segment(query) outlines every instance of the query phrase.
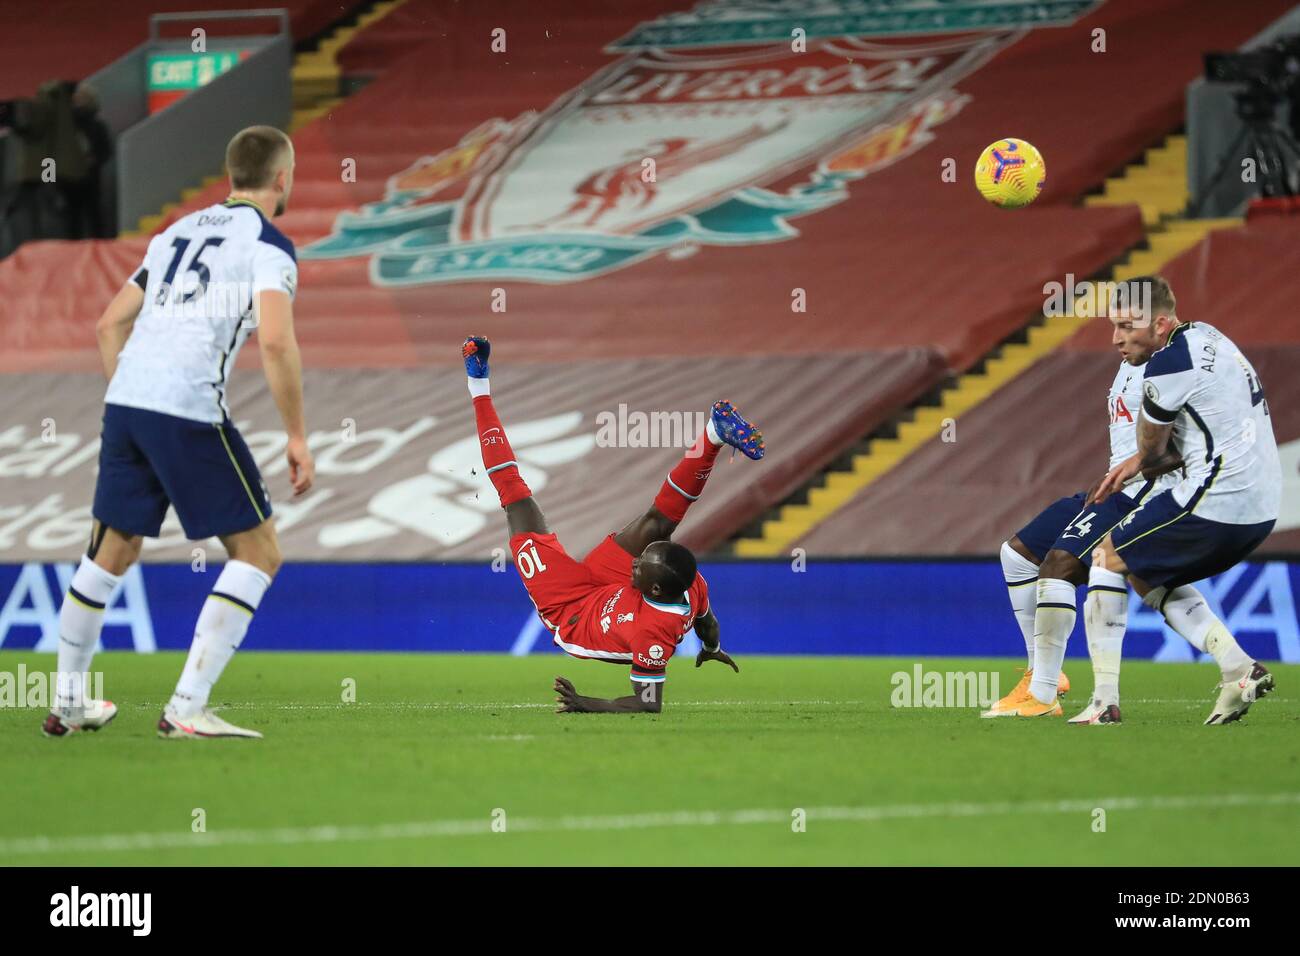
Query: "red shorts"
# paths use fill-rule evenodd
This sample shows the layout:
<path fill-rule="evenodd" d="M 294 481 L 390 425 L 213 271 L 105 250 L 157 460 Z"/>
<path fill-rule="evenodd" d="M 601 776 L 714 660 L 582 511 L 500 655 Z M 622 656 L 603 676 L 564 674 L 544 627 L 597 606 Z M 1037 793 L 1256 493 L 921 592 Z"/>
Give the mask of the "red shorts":
<path fill-rule="evenodd" d="M 565 609 L 582 600 L 593 590 L 606 585 L 630 583 L 633 557 L 614 541 L 614 535 L 610 534 L 580 562 L 568 554 L 553 533 L 519 533 L 510 538 L 510 548 L 522 580 L 542 619 L 552 630 L 565 624 Z"/>

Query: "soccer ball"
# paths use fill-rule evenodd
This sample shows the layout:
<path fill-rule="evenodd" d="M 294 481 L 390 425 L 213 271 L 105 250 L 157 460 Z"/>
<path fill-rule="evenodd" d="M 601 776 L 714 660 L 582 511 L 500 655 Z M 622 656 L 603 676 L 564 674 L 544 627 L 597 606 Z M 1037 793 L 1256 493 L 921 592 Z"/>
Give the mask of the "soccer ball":
<path fill-rule="evenodd" d="M 1040 194 L 1045 180 L 1045 163 L 1039 151 L 1030 143 L 1016 139 L 1004 139 L 993 143 L 982 152 L 975 166 L 975 184 L 982 196 L 991 203 L 1000 207 L 1013 209 L 1028 205 Z"/>

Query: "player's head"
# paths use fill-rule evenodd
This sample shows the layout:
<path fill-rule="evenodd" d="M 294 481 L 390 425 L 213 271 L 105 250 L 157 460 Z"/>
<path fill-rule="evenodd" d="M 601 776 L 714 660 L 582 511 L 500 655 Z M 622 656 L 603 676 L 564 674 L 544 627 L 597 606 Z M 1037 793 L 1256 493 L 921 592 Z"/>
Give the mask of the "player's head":
<path fill-rule="evenodd" d="M 282 215 L 286 209 L 293 183 L 294 151 L 289 137 L 279 129 L 269 126 L 252 126 L 242 130 L 233 137 L 226 150 L 226 166 L 230 180 L 232 193 L 262 194 L 263 198 L 274 201 L 273 217 Z"/>
<path fill-rule="evenodd" d="M 665 540 L 649 543 L 639 557 L 632 561 L 632 585 L 649 598 L 672 599 L 684 594 L 694 581 L 697 573 L 696 559 L 690 550 L 679 544 Z"/>
<path fill-rule="evenodd" d="M 1126 362 L 1132 365 L 1144 365 L 1155 352 L 1167 343 L 1170 335 L 1179 323 L 1176 313 L 1176 301 L 1169 283 L 1162 276 L 1143 276 L 1115 284 L 1109 296 L 1108 315 L 1113 327 L 1112 341 Z"/>

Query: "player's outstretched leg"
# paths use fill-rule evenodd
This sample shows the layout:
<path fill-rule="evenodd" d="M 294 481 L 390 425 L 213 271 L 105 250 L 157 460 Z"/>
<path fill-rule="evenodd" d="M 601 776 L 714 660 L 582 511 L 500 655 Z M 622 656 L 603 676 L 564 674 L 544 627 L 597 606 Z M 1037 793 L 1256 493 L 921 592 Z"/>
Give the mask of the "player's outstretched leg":
<path fill-rule="evenodd" d="M 142 541 L 139 536 L 127 536 L 95 522 L 90 547 L 73 576 L 60 611 L 55 702 L 41 730 L 47 737 L 63 737 L 78 731 L 96 731 L 111 722 L 118 713 L 113 701 L 95 699 L 87 696 L 90 668 L 100 636 L 106 606 L 126 571 L 138 556 Z"/>
<path fill-rule="evenodd" d="M 1153 586 L 1139 577 L 1119 555 L 1119 548 L 1112 533 L 1107 535 L 1099 545 L 1097 565 L 1090 576 L 1090 602 L 1096 583 L 1103 582 L 1112 586 L 1103 590 L 1114 592 L 1127 580 L 1151 607 L 1160 610 L 1169 625 L 1197 649 L 1214 657 L 1222 676 L 1219 696 L 1205 724 L 1216 725 L 1234 722 L 1244 716 L 1252 704 L 1274 690 L 1274 678 L 1270 672 L 1245 652 L 1228 629 L 1209 608 L 1203 596 L 1193 587 L 1173 581 L 1172 586 Z M 1124 614 L 1111 614 L 1096 618 L 1101 626 L 1113 630 L 1121 640 L 1126 623 Z M 1140 536 L 1132 541 L 1151 540 L 1152 536 L 1139 530 Z M 1118 671 L 1118 646 L 1114 666 Z M 1212 569 L 1202 576 L 1220 572 Z"/>
<path fill-rule="evenodd" d="M 483 463 L 489 477 L 498 493 L 501 505 L 506 513 L 510 536 L 521 533 L 550 533 L 544 517 L 528 486 L 519 473 L 518 463 L 493 404 L 490 393 L 489 368 L 490 343 L 485 336 L 469 336 L 461 347 L 468 378 L 468 387 L 473 403 Z"/>
<path fill-rule="evenodd" d="M 1266 668 L 1247 654 L 1224 624 L 1210 608 L 1203 595 L 1189 584 L 1171 588 L 1160 587 L 1149 590 L 1142 598 L 1146 604 L 1160 611 L 1171 628 L 1185 638 L 1198 652 L 1210 654 L 1219 666 L 1221 675 L 1220 692 L 1211 713 L 1204 722 L 1207 726 L 1234 722 L 1244 716 L 1252 704 L 1274 690 L 1274 677 Z"/>
<path fill-rule="evenodd" d="M 1272 675 L 1243 651 L 1197 589 L 1190 585 L 1150 588 L 1135 579 L 1135 584 L 1145 604 L 1163 615 L 1167 624 L 1199 652 L 1214 655 L 1222 674 L 1219 698 L 1206 724 L 1233 722 L 1245 714 L 1251 704 L 1274 689 Z M 1068 722 L 1074 725 L 1119 723 L 1118 680 L 1122 641 L 1126 627 L 1127 591 L 1125 577 L 1095 566 L 1090 576 L 1085 621 L 1096 686 L 1088 707 Z"/>
<path fill-rule="evenodd" d="M 692 503 L 700 498 L 722 447 L 729 445 L 756 461 L 765 455 L 765 443 L 762 432 L 745 419 L 729 400 L 721 400 L 714 403 L 704 431 L 666 478 L 650 509 L 627 525 L 615 538 L 620 547 L 634 555 L 639 555 L 649 543 L 670 538 Z"/>

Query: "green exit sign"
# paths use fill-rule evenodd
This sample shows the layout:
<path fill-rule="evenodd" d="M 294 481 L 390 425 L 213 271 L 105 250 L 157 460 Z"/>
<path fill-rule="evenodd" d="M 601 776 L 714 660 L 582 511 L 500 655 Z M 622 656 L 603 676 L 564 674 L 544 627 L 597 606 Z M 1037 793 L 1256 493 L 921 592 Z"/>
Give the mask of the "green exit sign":
<path fill-rule="evenodd" d="M 149 55 L 147 62 L 150 111 L 155 112 L 189 92 L 204 85 L 235 66 L 247 51 L 228 50 L 208 53 L 157 53 Z"/>

